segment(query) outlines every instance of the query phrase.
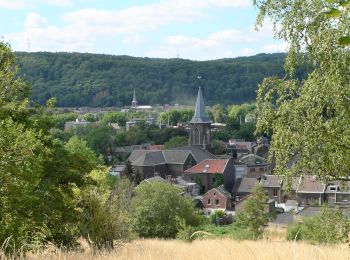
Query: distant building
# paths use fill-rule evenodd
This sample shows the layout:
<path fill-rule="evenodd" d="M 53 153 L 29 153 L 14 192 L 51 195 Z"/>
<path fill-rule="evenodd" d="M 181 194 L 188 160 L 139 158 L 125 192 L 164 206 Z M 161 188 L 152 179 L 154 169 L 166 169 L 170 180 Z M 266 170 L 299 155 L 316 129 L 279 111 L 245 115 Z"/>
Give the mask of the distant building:
<path fill-rule="evenodd" d="M 111 169 L 109 173 L 110 175 L 115 176 L 120 176 L 124 174 L 126 169 L 126 165 L 114 165 Z"/>
<path fill-rule="evenodd" d="M 132 104 L 131 105 L 132 109 L 136 109 L 138 105 L 138 103 L 136 99 L 136 94 L 134 89 Z"/>
<path fill-rule="evenodd" d="M 92 123 L 84 120 L 82 120 L 77 118 L 76 121 L 69 121 L 65 122 L 64 130 L 67 131 L 68 131 L 75 128 L 79 126 L 83 126 L 83 127 L 88 125 Z"/>
<path fill-rule="evenodd" d="M 131 103 L 131 109 L 134 111 L 144 111 L 153 109 L 153 107 L 149 105 L 147 105 L 139 106 L 136 98 L 136 93 L 134 89 L 133 98 L 133 99 Z"/>
<path fill-rule="evenodd" d="M 245 123 L 256 123 L 256 118 L 255 114 L 251 113 L 250 113 L 246 115 L 245 118 Z"/>

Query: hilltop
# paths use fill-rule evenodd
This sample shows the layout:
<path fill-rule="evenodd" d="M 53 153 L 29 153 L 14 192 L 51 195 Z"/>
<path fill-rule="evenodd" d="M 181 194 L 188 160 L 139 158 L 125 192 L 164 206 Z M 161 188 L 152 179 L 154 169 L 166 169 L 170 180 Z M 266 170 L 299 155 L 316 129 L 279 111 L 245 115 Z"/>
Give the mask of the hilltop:
<path fill-rule="evenodd" d="M 61 53 L 39 52 L 34 53 L 18 52 L 16 54 L 20 69 L 19 73 L 32 85 L 32 100 L 42 104 L 51 97 L 57 97 L 57 106 L 88 106 L 93 107 L 130 105 L 133 90 L 136 90 L 139 104 L 158 104 L 171 103 L 192 104 L 196 95 L 198 83 L 203 85 L 207 105 L 220 104 L 244 103 L 255 100 L 257 87 L 265 77 L 274 75 L 282 78 L 285 74 L 283 67 L 285 54 L 259 54 L 254 56 L 206 61 L 196 61 L 180 59 L 139 58 L 135 57 L 80 53 Z M 202 79 L 199 83 L 197 75 L 201 75 Z"/>

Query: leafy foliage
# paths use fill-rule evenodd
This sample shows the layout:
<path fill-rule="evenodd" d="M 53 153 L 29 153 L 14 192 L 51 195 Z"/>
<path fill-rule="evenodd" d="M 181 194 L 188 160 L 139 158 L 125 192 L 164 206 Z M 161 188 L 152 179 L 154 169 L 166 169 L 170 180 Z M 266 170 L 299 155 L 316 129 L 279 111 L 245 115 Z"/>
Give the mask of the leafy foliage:
<path fill-rule="evenodd" d="M 139 104 L 152 104 L 177 103 L 193 105 L 197 93 L 196 76 L 201 75 L 204 92 L 208 104 L 216 104 L 243 103 L 255 99 L 257 86 L 266 76 L 283 76 L 283 70 L 282 65 L 285 54 L 260 54 L 255 56 L 211 61 L 194 61 L 179 59 L 163 59 L 137 58 L 125 56 L 118 56 L 76 53 L 49 53 L 45 52 L 33 53 L 26 53 L 20 52 L 16 54 L 21 69 L 20 74 L 24 76 L 33 87 L 32 94 L 32 99 L 41 104 L 45 104 L 46 100 L 52 97 L 57 97 L 57 105 L 69 107 L 80 106 L 122 106 L 131 104 L 134 88 Z"/>
<path fill-rule="evenodd" d="M 344 216 L 341 209 L 331 209 L 327 207 L 323 207 L 320 215 L 312 217 L 308 217 L 304 218 L 302 222 L 296 223 L 288 227 L 287 234 L 287 240 L 302 240 L 314 243 L 334 244 L 346 242 L 348 238 L 348 234 L 350 230 L 349 222 L 348 218 Z"/>
<path fill-rule="evenodd" d="M 133 210 L 132 215 L 133 229 L 142 237 L 151 237 L 174 238 L 179 230 L 178 222 L 183 220 L 185 225 L 190 226 L 195 226 L 200 224 L 200 218 L 196 213 L 190 198 L 183 197 L 180 193 L 179 189 L 169 183 L 157 182 L 146 183 L 144 182 L 139 185 L 135 190 L 135 195 L 132 199 L 132 206 Z"/>
<path fill-rule="evenodd" d="M 257 185 L 250 196 L 247 200 L 243 211 L 237 215 L 236 226 L 246 228 L 254 234 L 256 240 L 258 238 L 262 235 L 264 225 L 268 224 L 269 218 L 269 214 L 266 210 L 268 198 L 262 186 L 263 185 Z"/>
<path fill-rule="evenodd" d="M 108 248 L 107 249 L 113 248 L 115 239 L 125 241 L 131 238 L 132 234 L 130 219 L 130 203 L 133 190 L 133 186 L 128 179 L 122 178 L 118 179 L 115 186 L 111 190 L 108 178 L 108 170 L 103 168 L 92 171 L 90 174 L 91 178 L 98 184 L 86 187 L 82 192 L 82 202 L 84 210 L 80 229 L 83 236 L 87 238 L 96 249 Z"/>
<path fill-rule="evenodd" d="M 350 53 L 348 47 L 338 44 L 338 39 L 349 34 L 350 22 L 350 12 L 346 9 L 340 9 L 339 4 L 344 1 L 328 1 L 324 0 L 304 1 L 286 1 L 279 3 L 261 0 L 255 2 L 260 10 L 258 23 L 262 22 L 265 15 L 269 16 L 275 24 L 282 25 L 276 28 L 276 36 L 287 41 L 290 45 L 285 67 L 289 76 L 283 79 L 275 77 L 266 78 L 258 89 L 257 104 L 258 119 L 257 128 L 258 133 L 272 134 L 271 153 L 275 156 L 276 162 L 275 172 L 290 177 L 301 173 L 315 175 L 322 179 L 349 179 L 350 159 L 349 155 L 350 147 L 350 104 L 349 100 L 350 94 Z M 295 77 L 295 70 L 299 64 L 312 64 L 313 69 L 303 81 Z M 288 165 L 291 156 L 295 156 L 298 162 L 290 169 Z M 339 11 L 331 11 L 333 15 L 329 17 L 323 13 L 334 8 Z"/>
<path fill-rule="evenodd" d="M 165 143 L 164 144 L 164 148 L 166 149 L 170 149 L 172 148 L 186 146 L 188 142 L 187 137 L 183 136 L 174 136 Z"/>

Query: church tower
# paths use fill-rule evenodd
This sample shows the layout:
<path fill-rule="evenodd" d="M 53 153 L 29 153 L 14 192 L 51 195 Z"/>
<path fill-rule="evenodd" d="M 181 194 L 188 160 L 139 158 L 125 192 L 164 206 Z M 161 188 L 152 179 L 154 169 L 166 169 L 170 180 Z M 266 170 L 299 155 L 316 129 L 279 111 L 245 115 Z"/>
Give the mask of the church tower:
<path fill-rule="evenodd" d="M 136 98 L 135 90 L 134 90 L 132 103 L 131 106 L 132 109 L 136 109 L 136 108 L 138 105 Z"/>
<path fill-rule="evenodd" d="M 210 150 L 212 149 L 211 125 L 211 122 L 205 113 L 205 109 L 201 86 L 199 87 L 195 109 L 195 113 L 191 121 L 188 123 L 190 123 L 189 146 L 201 146 L 203 149 Z"/>

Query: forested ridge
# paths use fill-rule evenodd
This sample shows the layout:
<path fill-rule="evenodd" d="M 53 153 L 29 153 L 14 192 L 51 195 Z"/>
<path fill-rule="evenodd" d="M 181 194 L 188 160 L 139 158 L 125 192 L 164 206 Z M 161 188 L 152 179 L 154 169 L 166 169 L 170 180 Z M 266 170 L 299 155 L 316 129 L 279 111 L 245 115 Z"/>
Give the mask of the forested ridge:
<path fill-rule="evenodd" d="M 122 106 L 130 104 L 133 92 L 135 88 L 139 104 L 161 104 L 168 103 L 193 104 L 197 91 L 197 85 L 201 84 L 204 89 L 207 105 L 220 104 L 244 103 L 255 100 L 257 87 L 265 77 L 272 76 L 284 77 L 285 73 L 283 67 L 285 54 L 259 54 L 254 56 L 206 61 L 196 61 L 181 59 L 140 58 L 135 57 L 80 53 L 59 53 L 39 52 L 35 53 L 17 52 L 16 56 L 20 67 L 19 74 L 25 78 L 32 87 L 31 100 L 43 104 L 51 97 L 57 97 L 57 106 L 89 106 L 93 107 L 110 106 Z M 197 75 L 201 75 L 201 79 L 198 83 Z"/>

